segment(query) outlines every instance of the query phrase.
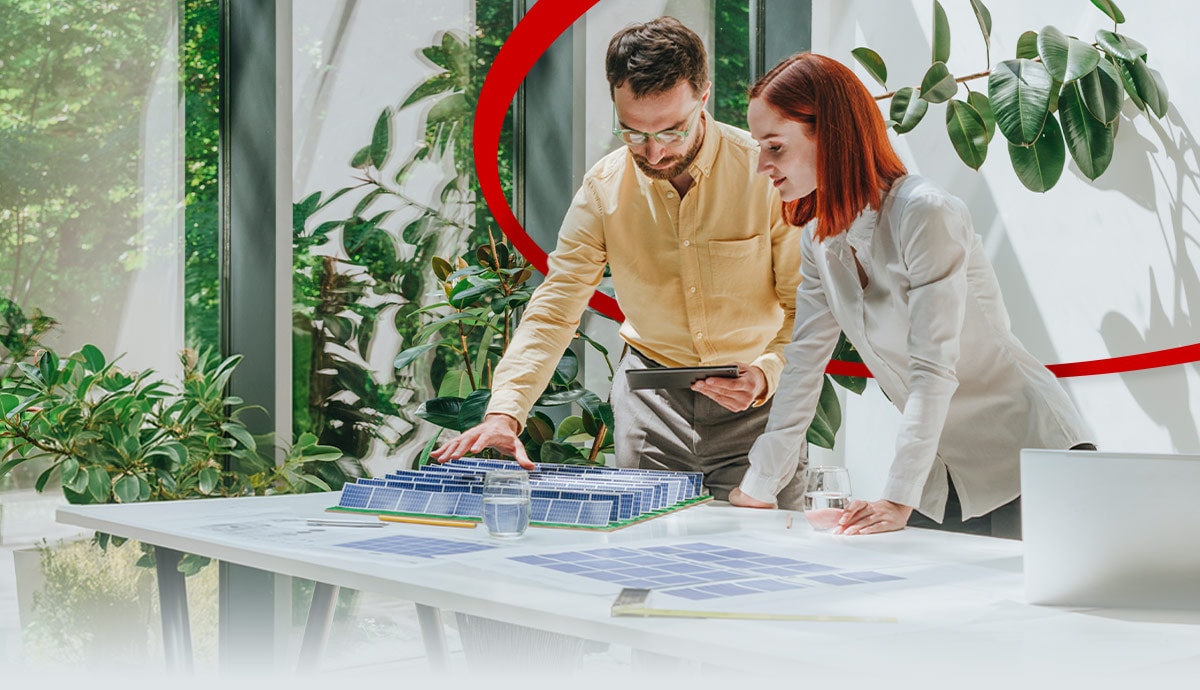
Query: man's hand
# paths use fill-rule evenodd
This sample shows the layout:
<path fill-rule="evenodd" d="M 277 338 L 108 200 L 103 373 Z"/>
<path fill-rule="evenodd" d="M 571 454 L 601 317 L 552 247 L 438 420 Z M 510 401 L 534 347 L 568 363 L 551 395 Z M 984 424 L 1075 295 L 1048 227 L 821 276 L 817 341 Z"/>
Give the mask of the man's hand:
<path fill-rule="evenodd" d="M 913 508 L 884 499 L 871 502 L 856 500 L 851 502 L 840 519 L 835 533 L 848 535 L 881 533 L 899 530 L 904 528 Z"/>
<path fill-rule="evenodd" d="M 765 375 L 758 367 L 738 363 L 738 374 L 737 378 L 710 377 L 694 382 L 691 389 L 708 397 L 732 412 L 740 412 L 748 408 L 766 393 L 767 387 Z"/>
<path fill-rule="evenodd" d="M 777 507 L 772 503 L 766 503 L 753 498 L 741 491 L 739 487 L 735 487 L 731 491 L 728 497 L 728 502 L 732 505 L 742 507 L 772 509 Z"/>
<path fill-rule="evenodd" d="M 493 448 L 508 456 L 514 457 L 521 467 L 530 470 L 535 468 L 518 436 L 519 432 L 519 424 L 515 419 L 505 414 L 493 413 L 485 416 L 484 421 L 431 452 L 430 456 L 440 463 L 479 453 L 486 448 Z"/>

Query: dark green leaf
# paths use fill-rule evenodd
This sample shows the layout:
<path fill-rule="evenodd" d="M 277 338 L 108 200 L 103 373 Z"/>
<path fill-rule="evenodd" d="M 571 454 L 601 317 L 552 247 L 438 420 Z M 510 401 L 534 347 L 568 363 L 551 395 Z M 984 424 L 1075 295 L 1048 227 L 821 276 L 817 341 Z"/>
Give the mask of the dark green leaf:
<path fill-rule="evenodd" d="M 1112 0 L 1092 0 L 1093 4 L 1111 18 L 1115 23 L 1120 24 L 1125 22 L 1125 18 L 1122 12 Z"/>
<path fill-rule="evenodd" d="M 440 343 L 427 343 L 407 349 L 399 353 L 394 360 L 393 365 L 394 369 L 401 370 L 407 367 L 414 361 L 427 352 L 437 347 Z"/>
<path fill-rule="evenodd" d="M 590 392 L 585 389 L 579 388 L 563 391 L 544 394 L 534 403 L 541 406 L 555 406 L 574 402 Z"/>
<path fill-rule="evenodd" d="M 1066 36 L 1054 26 L 1045 26 L 1039 35 L 1038 40 L 1039 53 L 1047 70 L 1057 80 L 1065 84 L 1070 83 L 1094 70 L 1100 59 L 1099 53 L 1091 46 L 1075 38 Z"/>
<path fill-rule="evenodd" d="M 85 344 L 80 350 L 89 371 L 94 372 L 98 372 L 102 370 L 106 363 L 104 355 L 96 346 L 89 344 Z"/>
<path fill-rule="evenodd" d="M 571 437 L 581 435 L 591 437 L 595 433 L 587 431 L 583 418 L 580 416 L 568 416 L 560 423 L 556 433 L 556 440 L 563 442 L 571 442 Z"/>
<path fill-rule="evenodd" d="M 1106 30 L 1098 30 L 1095 37 L 1097 44 L 1109 55 L 1131 62 L 1146 56 L 1148 52 L 1146 46 L 1131 38 Z"/>
<path fill-rule="evenodd" d="M 1021 182 L 1029 189 L 1036 192 L 1045 192 L 1056 184 L 1065 166 L 1066 148 L 1060 128 L 1054 116 L 1048 116 L 1045 121 L 1043 131 L 1035 144 L 1029 147 L 1023 147 L 1010 143 L 1009 150 L 1013 168 Z"/>
<path fill-rule="evenodd" d="M 928 108 L 928 102 L 916 96 L 917 92 L 912 87 L 905 87 L 898 90 L 893 97 L 890 108 L 890 118 L 896 123 L 894 127 L 895 131 L 900 134 L 907 133 L 917 126 L 925 114 Z"/>
<path fill-rule="evenodd" d="M 1166 87 L 1159 73 L 1155 70 L 1149 68 L 1142 58 L 1138 59 L 1128 63 L 1129 72 L 1134 86 L 1140 98 L 1157 117 L 1161 118 L 1165 116 L 1169 106 Z"/>
<path fill-rule="evenodd" d="M 119 503 L 133 503 L 138 501 L 140 493 L 140 489 L 138 479 L 132 475 L 124 475 L 117 479 L 113 487 L 113 492 Z"/>
<path fill-rule="evenodd" d="M 436 446 L 442 431 L 440 427 L 424 446 L 414 464 L 414 469 L 419 469 L 424 465 L 429 464 L 430 460 L 430 455 Z"/>
<path fill-rule="evenodd" d="M 983 4 L 981 0 L 971 0 L 971 4 L 981 30 L 986 45 L 990 51 L 990 36 L 992 29 L 992 21 L 990 11 Z"/>
<path fill-rule="evenodd" d="M 1137 89 L 1134 83 L 1128 66 L 1128 62 L 1114 58 L 1110 59 L 1120 74 L 1125 93 L 1139 110 L 1145 111 L 1147 106 L 1137 93 Z"/>
<path fill-rule="evenodd" d="M 20 399 L 14 395 L 5 393 L 0 395 L 0 415 L 7 417 L 20 406 Z"/>
<path fill-rule="evenodd" d="M 859 47 L 851 50 L 852 55 L 865 70 L 882 86 L 886 88 L 887 72 L 886 65 L 881 57 L 872 49 L 865 47 Z"/>
<path fill-rule="evenodd" d="M 435 425 L 457 431 L 463 431 L 458 424 L 459 415 L 464 399 L 460 398 L 435 398 L 422 402 L 413 414 Z"/>
<path fill-rule="evenodd" d="M 551 380 L 552 385 L 566 386 L 575 381 L 579 373 L 580 369 L 578 358 L 574 352 L 568 349 L 564 353 L 556 365 L 554 373 Z"/>
<path fill-rule="evenodd" d="M 839 402 L 829 377 L 825 375 L 819 402 L 812 421 L 806 435 L 809 443 L 821 447 L 830 449 L 834 447 L 836 433 L 841 423 L 841 411 Z"/>
<path fill-rule="evenodd" d="M 239 442 L 242 446 L 251 451 L 256 450 L 257 447 L 254 439 L 248 430 L 239 423 L 230 422 L 220 425 L 222 429 Z"/>
<path fill-rule="evenodd" d="M 991 107 L 990 101 L 986 95 L 980 92 L 972 91 L 968 97 L 968 102 L 980 115 L 983 119 L 985 124 L 988 143 L 993 139 L 996 126 L 995 117 Z"/>
<path fill-rule="evenodd" d="M 65 490 L 69 490 L 77 494 L 84 494 L 88 487 L 90 480 L 89 472 L 82 468 L 69 480 L 63 479 L 63 485 Z"/>
<path fill-rule="evenodd" d="M 575 446 L 566 444 L 551 440 L 542 444 L 540 451 L 540 462 L 563 464 L 586 464 L 587 457 L 582 450 Z"/>
<path fill-rule="evenodd" d="M 482 422 L 492 393 L 486 389 L 481 389 L 473 392 L 468 395 L 460 408 L 458 416 L 458 425 L 464 430 L 474 427 Z"/>
<path fill-rule="evenodd" d="M 58 380 L 59 368 L 59 360 L 56 354 L 50 350 L 43 350 L 37 361 L 39 372 L 47 385 L 52 386 L 56 384 Z"/>
<path fill-rule="evenodd" d="M 1033 31 L 1026 31 L 1021 34 L 1018 40 L 1015 58 L 1019 59 L 1034 59 L 1039 57 L 1038 48 L 1038 33 Z"/>
<path fill-rule="evenodd" d="M 1053 79 L 1044 66 L 1031 60 L 1018 59 L 1000 62 L 993 70 L 989 79 L 988 94 L 998 127 L 1003 135 L 1014 145 L 1027 146 L 1037 141 L 1049 113 L 1050 98 Z"/>
<path fill-rule="evenodd" d="M 947 131 L 956 152 L 966 165 L 977 171 L 987 156 L 988 137 L 987 128 L 982 116 L 967 102 L 955 99 L 948 103 L 946 114 Z"/>
<path fill-rule="evenodd" d="M 109 473 L 102 468 L 98 467 L 91 467 L 87 468 L 88 478 L 87 493 L 94 503 L 107 503 L 111 494 L 111 481 Z"/>
<path fill-rule="evenodd" d="M 203 494 L 210 494 L 215 490 L 219 483 L 220 479 L 220 474 L 218 470 L 212 467 L 206 467 L 199 472 L 199 491 Z"/>
<path fill-rule="evenodd" d="M 544 444 L 554 439 L 554 430 L 551 424 L 540 417 L 531 415 L 527 420 L 526 431 L 532 440 L 539 445 Z"/>
<path fill-rule="evenodd" d="M 442 257 L 435 256 L 431 261 L 432 269 L 435 275 L 442 281 L 446 281 L 449 275 L 455 271 L 450 264 Z"/>
<path fill-rule="evenodd" d="M 377 119 L 372 137 L 369 155 L 371 161 L 376 169 L 383 169 L 389 152 L 390 116 L 390 109 L 385 107 Z"/>
<path fill-rule="evenodd" d="M 451 75 L 444 73 L 440 73 L 432 76 L 422 83 L 405 99 L 400 107 L 401 109 L 406 108 L 423 99 L 452 90 L 455 86 L 455 82 Z"/>
<path fill-rule="evenodd" d="M 350 167 L 358 169 L 365 169 L 371 166 L 370 151 L 370 147 L 366 146 L 355 153 L 350 162 Z"/>
<path fill-rule="evenodd" d="M 920 98 L 931 103 L 942 103 L 951 98 L 957 93 L 958 85 L 954 77 L 943 62 L 935 62 L 924 75 L 920 89 Z"/>
<path fill-rule="evenodd" d="M 932 53 L 931 62 L 936 63 L 940 62 L 944 63 L 949 61 L 951 41 L 949 24 L 944 9 L 938 0 L 934 0 L 933 31 Z M 926 91 L 923 84 L 922 91 Z"/>
<path fill-rule="evenodd" d="M 1067 148 L 1071 156 L 1083 174 L 1090 180 L 1094 180 L 1106 170 L 1112 160 L 1114 134 L 1112 127 L 1096 120 L 1086 109 L 1075 85 L 1069 85 L 1063 91 L 1060 97 L 1059 115 Z"/>
<path fill-rule="evenodd" d="M 1125 91 L 1119 71 L 1108 59 L 1100 60 L 1098 68 L 1079 80 L 1078 84 L 1085 106 L 1093 118 L 1105 124 L 1115 121 L 1119 116 L 1124 99 Z"/>

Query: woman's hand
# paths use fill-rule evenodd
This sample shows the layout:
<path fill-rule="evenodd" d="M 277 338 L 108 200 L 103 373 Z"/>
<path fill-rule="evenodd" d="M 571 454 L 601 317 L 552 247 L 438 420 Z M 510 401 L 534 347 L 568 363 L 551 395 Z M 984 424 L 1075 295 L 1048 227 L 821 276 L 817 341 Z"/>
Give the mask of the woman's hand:
<path fill-rule="evenodd" d="M 856 500 L 850 502 L 840 520 L 835 533 L 848 535 L 861 534 L 874 534 L 899 530 L 904 528 L 913 508 L 884 499 L 872 502 Z"/>

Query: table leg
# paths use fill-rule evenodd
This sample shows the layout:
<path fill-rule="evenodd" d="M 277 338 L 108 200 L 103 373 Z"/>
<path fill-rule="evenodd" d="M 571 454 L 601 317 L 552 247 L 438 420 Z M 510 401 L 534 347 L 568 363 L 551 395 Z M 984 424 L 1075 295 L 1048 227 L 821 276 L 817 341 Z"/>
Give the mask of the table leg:
<path fill-rule="evenodd" d="M 316 581 L 301 647 L 298 671 L 305 672 L 316 670 L 328 639 L 333 620 L 340 587 Z"/>
<path fill-rule="evenodd" d="M 438 608 L 420 604 L 415 604 L 416 611 L 428 660 L 431 670 L 442 672 L 448 669 L 448 657 L 441 613 Z"/>
<path fill-rule="evenodd" d="M 159 592 L 163 642 L 167 671 L 173 673 L 193 673 L 193 659 L 188 610 L 185 575 L 177 569 L 183 554 L 177 551 L 155 546 L 156 573 Z"/>

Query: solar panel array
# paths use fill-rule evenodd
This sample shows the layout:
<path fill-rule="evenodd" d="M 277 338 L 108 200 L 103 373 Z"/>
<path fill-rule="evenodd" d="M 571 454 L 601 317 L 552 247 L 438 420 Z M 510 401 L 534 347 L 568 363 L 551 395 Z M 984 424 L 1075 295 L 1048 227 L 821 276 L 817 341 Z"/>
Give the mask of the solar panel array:
<path fill-rule="evenodd" d="M 905 579 L 877 571 L 843 571 L 833 566 L 701 542 L 676 545 L 641 547 L 607 547 L 576 551 L 508 557 L 514 561 L 627 587 L 661 590 L 667 594 L 691 600 L 702 600 L 801 589 L 824 585 L 849 586 Z"/>
<path fill-rule="evenodd" d="M 531 522 L 535 524 L 600 528 L 620 526 L 696 503 L 705 498 L 702 473 L 539 463 L 530 474 L 531 496 Z M 482 517 L 482 490 L 485 473 L 494 469 L 521 469 L 514 461 L 463 458 L 448 463 L 424 465 L 418 470 L 400 470 L 379 478 L 364 478 L 343 487 L 338 507 L 347 510 L 381 513 L 398 513 L 450 517 L 478 518 Z"/>
<path fill-rule="evenodd" d="M 337 544 L 337 546 L 379 553 L 395 554 L 428 558 L 466 553 L 490 549 L 495 547 L 483 543 L 401 535 L 390 535 L 390 536 Z"/>

